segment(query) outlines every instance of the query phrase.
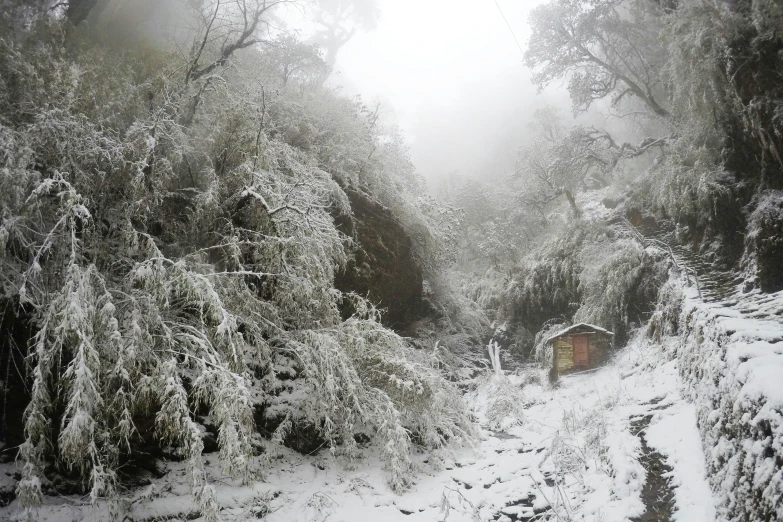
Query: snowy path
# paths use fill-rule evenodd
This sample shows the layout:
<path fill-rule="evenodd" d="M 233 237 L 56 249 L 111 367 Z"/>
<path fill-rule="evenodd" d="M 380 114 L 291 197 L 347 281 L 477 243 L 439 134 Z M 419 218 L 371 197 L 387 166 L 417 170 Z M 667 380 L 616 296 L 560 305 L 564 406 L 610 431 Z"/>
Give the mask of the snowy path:
<path fill-rule="evenodd" d="M 736 272 L 719 270 L 715 265 L 685 246 L 679 244 L 675 239 L 675 227 L 669 223 L 661 223 L 654 227 L 646 226 L 634 227 L 624 219 L 616 223 L 639 240 L 646 246 L 652 246 L 668 250 L 677 265 L 685 270 L 691 280 L 697 282 L 698 300 L 714 309 L 723 309 L 724 315 L 771 322 L 777 330 L 783 329 L 783 292 L 764 294 L 757 290 L 743 291 L 743 278 Z"/>
<path fill-rule="evenodd" d="M 646 512 L 642 496 L 647 475 L 641 462 L 642 442 L 632 429 L 633 420 L 650 419 L 644 433 L 647 445 L 662 455 L 671 472 L 664 477 L 674 493 L 674 520 L 692 522 L 712 522 L 716 517 L 707 478 L 694 407 L 682 399 L 676 361 L 664 362 L 661 350 L 641 339 L 626 350 L 615 364 L 593 373 L 564 377 L 558 390 L 547 390 L 535 384 L 524 387 L 527 404 L 524 423 L 501 433 L 483 430 L 476 450 L 465 450 L 444 461 L 441 471 L 425 470 L 412 490 L 402 496 L 389 495 L 379 470 L 359 465 L 359 471 L 340 470 L 337 465 L 303 474 L 268 476 L 282 494 L 270 505 L 276 512 L 267 519 L 273 521 L 315 520 L 313 505 L 326 502 L 329 520 L 340 521 L 514 521 L 538 520 L 556 512 L 561 520 L 617 522 L 641 517 Z M 479 410 L 488 398 L 479 391 L 472 398 Z M 668 518 L 638 518 L 642 520 L 664 520 Z"/>
<path fill-rule="evenodd" d="M 720 495 L 716 520 L 742 521 L 749 520 L 783 520 L 783 470 L 780 463 L 783 458 L 783 388 L 779 382 L 783 373 L 783 292 L 764 294 L 757 291 L 744 293 L 736 286 L 717 298 L 705 302 L 697 297 L 693 291 L 686 293 L 683 317 L 690 325 L 673 352 L 681 360 L 688 398 L 694 402 L 712 473 L 711 479 L 712 487 Z"/>
<path fill-rule="evenodd" d="M 647 445 L 661 454 L 672 471 L 665 476 L 674 491 L 674 521 L 711 522 L 715 519 L 712 499 L 705 475 L 705 465 L 693 407 L 680 396 L 677 361 L 664 362 L 660 349 L 642 340 L 622 352 L 622 357 L 614 364 L 596 372 L 563 378 L 559 389 L 547 390 L 537 384 L 523 387 L 527 404 L 524 423 L 499 434 L 482 428 L 477 448 L 461 450 L 437 463 L 435 459 L 421 462 L 422 471 L 411 491 L 399 496 L 389 493 L 379 463 L 370 460 L 356 463 L 355 470 L 327 458 L 286 455 L 290 463 L 267 474 L 264 482 L 251 487 L 221 486 L 218 490 L 227 520 L 251 520 L 260 512 L 268 512 L 268 522 L 299 521 L 391 522 L 442 521 L 456 522 L 541 520 L 557 513 L 559 520 L 617 522 L 635 519 L 646 513 L 642 496 L 645 483 L 641 441 L 632 430 L 634 420 L 650 418 L 644 433 Z M 137 520 L 171 514 L 168 493 L 141 507 L 133 516 Z M 488 398 L 479 391 L 470 397 L 479 410 Z M 511 376 L 512 382 L 520 383 L 521 377 Z M 667 520 L 663 518 L 641 518 L 637 520 Z"/>
<path fill-rule="evenodd" d="M 783 433 L 783 394 L 780 379 L 783 374 L 783 292 L 764 294 L 757 290 L 746 291 L 742 279 L 732 272 L 723 272 L 687 248 L 674 244 L 673 227 L 665 225 L 636 230 L 637 237 L 644 243 L 668 249 L 677 264 L 699 284 L 684 289 L 685 297 L 679 319 L 680 331 L 678 340 L 669 347 L 670 356 L 678 358 L 682 365 L 680 373 L 686 395 L 694 404 L 711 472 L 711 486 L 718 497 L 716 520 L 742 521 L 751 520 L 783 520 Z"/>

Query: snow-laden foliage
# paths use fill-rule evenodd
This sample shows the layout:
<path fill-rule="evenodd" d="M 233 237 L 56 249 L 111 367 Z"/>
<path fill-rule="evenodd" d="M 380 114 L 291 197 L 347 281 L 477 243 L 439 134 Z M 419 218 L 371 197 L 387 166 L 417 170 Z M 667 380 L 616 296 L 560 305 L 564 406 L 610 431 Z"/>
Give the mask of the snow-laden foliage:
<path fill-rule="evenodd" d="M 606 406 L 602 405 L 592 410 L 585 410 L 578 406 L 564 407 L 561 428 L 553 439 L 546 455 L 553 462 L 558 482 L 570 475 L 579 476 L 592 466 L 605 470 L 610 468 L 607 439 L 607 413 L 604 409 L 613 407 L 609 396 Z"/>
<path fill-rule="evenodd" d="M 363 190 L 378 190 L 377 199 L 401 201 L 425 230 L 438 209 L 402 192 L 414 173 L 393 171 L 402 145 L 392 151 L 360 109 L 296 75 L 281 79 L 276 72 L 246 64 L 219 76 L 223 63 L 189 61 L 193 73 L 182 81 L 177 56 L 140 46 L 114 50 L 72 33 L 62 22 L 49 21 L 14 39 L 0 37 L 0 171 L 2 299 L 32 309 L 37 330 L 28 359 L 32 397 L 26 411 L 19 500 L 28 509 L 39 503 L 51 464 L 80 478 L 94 502 L 116 492 L 118 466 L 139 439 L 138 418 L 153 416 L 156 440 L 175 449 L 188 463 L 189 480 L 200 510 L 211 521 L 219 510 L 202 461 L 203 437 L 208 425 L 216 429 L 220 460 L 226 473 L 249 478 L 250 457 L 258 450 L 254 432 L 254 411 L 279 424 L 269 444 L 284 442 L 291 431 L 312 425 L 326 444 L 351 452 L 357 433 L 380 443 L 391 487 L 398 492 L 412 482 L 411 452 L 414 444 L 431 449 L 470 436 L 471 424 L 456 387 L 443 379 L 439 354 L 417 349 L 379 323 L 379 314 L 363 298 L 334 290 L 334 273 L 348 262 L 352 241 L 335 226 L 335 217 L 350 214 L 349 202 L 338 181 L 368 176 Z M 339 314 L 341 300 L 352 299 L 357 313 L 346 321 Z M 313 129 L 308 142 L 291 134 L 294 128 Z M 421 258 L 427 256 L 429 235 L 421 240 Z M 352 125 L 324 133 L 335 122 Z M 371 157 L 376 148 L 383 152 L 379 161 Z M 262 85 L 275 86 L 275 98 Z"/>
<path fill-rule="evenodd" d="M 738 260 L 742 247 L 740 237 L 746 227 L 743 205 L 755 207 L 759 200 L 753 200 L 757 188 L 767 188 L 768 181 L 779 176 L 782 168 L 783 128 L 781 124 L 781 54 L 782 48 L 780 6 L 775 1 L 755 0 L 736 7 L 730 2 L 689 0 L 678 3 L 660 18 L 661 40 L 667 42 L 668 60 L 662 70 L 667 79 L 674 128 L 677 138 L 650 174 L 648 207 L 662 212 L 688 227 L 704 248 L 713 248 L 717 239 L 724 245 L 724 256 Z"/>
<path fill-rule="evenodd" d="M 528 226 L 531 219 L 532 209 L 521 206 L 510 187 L 516 182 L 509 176 L 504 176 L 494 180 L 481 181 L 473 179 L 458 179 L 454 181 L 457 185 L 447 196 L 462 213 L 462 217 L 459 241 L 460 250 L 459 263 L 461 267 L 470 268 L 477 266 L 483 268 L 488 265 L 497 270 L 503 270 L 511 263 L 519 259 L 521 250 L 530 242 L 531 234 Z"/>
<path fill-rule="evenodd" d="M 646 249 L 634 239 L 626 237 L 623 233 L 600 222 L 576 221 L 574 225 L 541 241 L 537 249 L 522 260 L 505 292 L 506 301 L 503 310 L 503 319 L 530 330 L 531 336 L 523 341 L 528 345 L 527 350 L 534 359 L 547 365 L 551 360 L 551 350 L 544 341 L 557 327 L 575 322 L 585 322 L 602 326 L 616 333 L 619 345 L 624 344 L 633 325 L 640 326 L 654 309 L 660 286 L 666 281 L 668 265 L 667 257 L 656 249 Z"/>
<path fill-rule="evenodd" d="M 541 240 L 535 249 L 520 262 L 505 292 L 504 298 L 503 317 L 515 324 L 521 324 L 534 335 L 544 323 L 553 318 L 562 318 L 562 322 L 570 321 L 579 306 L 581 299 L 579 280 L 583 265 L 577 253 L 587 244 L 603 235 L 603 227 L 577 220 L 574 226 Z"/>
<path fill-rule="evenodd" d="M 758 0 L 739 6 L 720 1 L 644 2 L 633 0 L 552 0 L 535 9 L 531 16 L 532 35 L 525 58 L 541 88 L 559 79 L 567 80 L 575 110 L 585 109 L 597 100 L 605 100 L 611 114 L 634 119 L 643 137 L 634 145 L 615 139 L 607 129 L 579 126 L 567 130 L 548 110 L 538 115 L 535 143 L 523 149 L 517 174 L 525 186 L 518 201 L 537 206 L 551 217 L 562 211 L 562 194 L 568 199 L 575 223 L 592 218 L 581 214 L 575 193 L 589 191 L 592 184 L 610 181 L 629 170 L 642 175 L 631 187 L 631 200 L 650 213 L 679 224 L 677 240 L 687 240 L 713 258 L 737 262 L 744 248 L 747 271 L 757 271 L 756 252 L 774 252 L 776 223 L 769 210 L 752 212 L 764 199 L 758 192 L 776 186 L 781 168 L 780 85 L 780 8 L 775 1 Z M 663 282 L 663 270 L 653 270 L 640 247 L 611 238 L 605 243 L 590 239 L 558 252 L 540 247 L 518 263 L 519 271 L 509 287 L 506 317 L 534 332 L 549 319 L 570 320 L 578 308 L 578 319 L 603 324 L 623 335 L 630 322 L 637 322 L 652 309 L 657 287 Z M 554 245 L 561 240 L 550 237 L 537 243 Z M 770 281 L 779 277 L 767 262 Z M 545 235 L 555 236 L 551 222 Z M 626 314 L 626 302 L 637 309 Z M 749 232 L 743 248 L 741 236 Z M 778 287 L 766 282 L 767 290 Z M 645 288 L 636 288 L 645 279 Z"/>
<path fill-rule="evenodd" d="M 660 48 L 655 20 L 656 9 L 650 9 L 650 3 L 631 0 L 553 0 L 532 10 L 531 17 L 532 32 L 525 55 L 526 63 L 534 72 L 533 81 L 542 88 L 558 79 L 568 80 L 568 88 L 575 111 L 587 110 L 595 100 L 611 97 L 614 106 L 626 97 L 634 97 L 641 101 L 653 114 L 666 117 L 670 114 L 663 105 L 662 94 L 664 83 L 660 75 L 660 67 L 665 61 L 665 55 Z"/>
<path fill-rule="evenodd" d="M 511 428 L 521 425 L 525 422 L 524 410 L 526 405 L 526 400 L 522 389 L 511 381 L 506 375 L 492 371 L 479 378 L 479 382 L 475 392 L 477 413 L 491 431 L 506 432 Z"/>
<path fill-rule="evenodd" d="M 557 200 L 565 196 L 575 218 L 583 214 L 576 200 L 577 195 L 606 187 L 613 181 L 621 177 L 622 171 L 633 170 L 629 164 L 666 146 L 669 140 L 665 137 L 656 138 L 648 137 L 636 145 L 617 141 L 609 132 L 593 127 L 575 126 L 569 129 L 560 114 L 552 108 L 536 110 L 531 126 L 534 134 L 527 145 L 521 148 L 515 176 L 519 180 L 518 201 L 535 210 L 543 221 L 548 221 L 558 207 Z"/>
<path fill-rule="evenodd" d="M 570 325 L 570 322 L 563 322 L 557 319 L 553 319 L 546 322 L 535 335 L 532 353 L 534 360 L 543 367 L 551 366 L 553 359 L 553 348 L 551 343 L 547 342 L 549 338 Z"/>
<path fill-rule="evenodd" d="M 464 439 L 470 435 L 469 423 L 460 398 L 452 387 L 446 384 L 437 368 L 439 362 L 437 354 L 414 349 L 394 333 L 381 327 L 373 313 L 368 311 L 366 318 L 355 317 L 333 328 L 298 332 L 289 345 L 300 360 L 306 383 L 284 392 L 271 402 L 273 408 L 281 409 L 288 417 L 273 437 L 283 439 L 292 422 L 304 422 L 321 427 L 321 435 L 332 443 L 343 442 L 342 450 L 351 453 L 356 432 L 380 439 L 382 443 L 382 455 L 392 488 L 399 491 L 408 486 L 413 478 L 410 458 L 411 434 L 426 448 L 438 448 L 455 439 Z"/>
<path fill-rule="evenodd" d="M 723 210 L 732 199 L 732 193 L 729 187 L 736 183 L 736 179 L 716 162 L 715 152 L 705 147 L 694 147 L 690 141 L 684 139 L 671 147 L 652 172 L 650 177 L 642 180 L 638 198 L 645 200 L 645 204 L 653 208 L 664 209 L 666 213 L 681 223 L 691 225 L 695 228 L 703 229 L 716 220 Z"/>
<path fill-rule="evenodd" d="M 663 337 L 677 335 L 680 331 L 680 318 L 684 301 L 683 289 L 680 283 L 675 280 L 669 280 L 660 288 L 656 308 L 647 324 L 647 335 L 656 342 L 660 342 Z"/>
<path fill-rule="evenodd" d="M 513 384 L 504 376 L 491 376 L 486 388 L 481 391 L 490 397 L 486 407 L 485 417 L 487 421 L 487 425 L 491 430 L 505 432 L 510 428 L 521 424 L 525 422 L 524 412 L 525 400 L 522 391 Z"/>
<path fill-rule="evenodd" d="M 596 100 L 607 100 L 611 114 L 635 119 L 647 136 L 636 145 L 622 144 L 603 129 L 573 129 L 571 135 L 582 138 L 568 140 L 562 151 L 553 150 L 541 161 L 535 158 L 541 147 L 532 146 L 523 159 L 525 177 L 531 180 L 534 195 L 541 201 L 574 191 L 573 181 L 580 169 L 568 168 L 557 177 L 555 165 L 594 165 L 599 169 L 653 151 L 656 157 L 634 195 L 649 211 L 672 218 L 688 228 L 689 239 L 696 238 L 702 249 L 716 251 L 718 240 L 723 247 L 721 257 L 736 262 L 743 248 L 739 237 L 746 225 L 741 207 L 752 202 L 755 187 L 763 187 L 781 174 L 783 141 L 781 110 L 781 37 L 780 6 L 773 0 L 755 0 L 742 5 L 721 1 L 644 2 L 637 0 L 553 0 L 535 9 L 531 17 L 532 33 L 526 58 L 535 73 L 534 80 L 542 87 L 558 79 L 566 79 L 575 109 L 585 108 Z M 583 150 L 586 143 L 597 150 Z M 575 215 L 580 210 L 572 203 Z"/>
<path fill-rule="evenodd" d="M 781 66 L 780 57 L 782 20 L 780 3 L 770 0 L 754 0 L 739 8 L 726 2 L 689 0 L 680 3 L 665 19 L 664 32 L 670 58 L 666 68 L 672 88 L 671 99 L 685 127 L 699 131 L 701 140 L 734 138 L 738 143 L 724 143 L 730 149 L 742 143 L 755 147 L 751 154 L 760 154 L 753 161 L 775 164 L 779 168 L 783 162 L 780 146 L 783 129 L 780 118 Z M 756 173 L 742 173 L 754 178 Z"/>
<path fill-rule="evenodd" d="M 484 320 L 490 322 L 498 319 L 498 312 L 502 306 L 502 296 L 509 279 L 508 276 L 490 267 L 483 271 L 471 272 L 454 271 L 451 276 L 454 280 L 453 286 L 457 287 L 462 295 L 479 310 L 479 318 L 485 318 Z"/>
<path fill-rule="evenodd" d="M 626 239 L 610 242 L 606 241 L 588 245 L 580 251 L 580 257 L 584 266 L 579 277 L 579 286 L 582 297 L 581 306 L 574 316 L 574 322 L 584 322 L 603 326 L 613 331 L 618 342 L 623 343 L 627 338 L 628 331 L 631 324 L 641 325 L 653 308 L 657 299 L 658 290 L 667 277 L 667 266 L 661 253 L 643 248 L 637 241 Z"/>
<path fill-rule="evenodd" d="M 783 251 L 783 191 L 770 190 L 759 195 L 755 208 L 749 217 L 747 232 L 745 236 L 745 250 L 742 262 L 746 278 L 757 283 L 763 291 L 775 291 L 783 289 L 783 273 L 781 273 L 780 262 Z"/>

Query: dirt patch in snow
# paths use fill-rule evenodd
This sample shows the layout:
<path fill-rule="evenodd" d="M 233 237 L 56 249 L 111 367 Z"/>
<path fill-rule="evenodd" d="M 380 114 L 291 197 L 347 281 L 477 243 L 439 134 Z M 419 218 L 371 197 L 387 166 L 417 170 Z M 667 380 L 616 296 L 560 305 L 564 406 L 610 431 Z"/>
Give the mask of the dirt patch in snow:
<path fill-rule="evenodd" d="M 642 516 L 631 519 L 635 522 L 672 522 L 675 502 L 675 494 L 669 477 L 673 469 L 666 463 L 663 455 L 649 446 L 645 436 L 645 431 L 649 426 L 653 415 L 647 415 L 631 419 L 631 431 L 640 438 L 642 453 L 640 460 L 646 472 L 646 480 L 641 493 L 642 499 L 645 506 L 645 512 Z"/>

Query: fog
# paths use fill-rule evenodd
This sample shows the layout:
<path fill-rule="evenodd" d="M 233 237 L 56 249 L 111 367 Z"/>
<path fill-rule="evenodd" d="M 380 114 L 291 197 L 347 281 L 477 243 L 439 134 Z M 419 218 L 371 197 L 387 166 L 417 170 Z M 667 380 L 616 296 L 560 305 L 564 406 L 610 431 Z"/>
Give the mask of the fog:
<path fill-rule="evenodd" d="M 558 107 L 568 115 L 570 104 L 563 86 L 554 85 L 540 94 L 530 80 L 530 71 L 523 63 L 523 50 L 529 37 L 528 12 L 544 0 L 482 0 L 475 2 L 460 0 L 376 0 L 380 14 L 374 27 L 357 26 L 356 34 L 339 48 L 335 70 L 329 81 L 347 94 L 359 94 L 367 104 L 381 103 L 384 121 L 401 127 L 410 146 L 412 159 L 419 172 L 435 184 L 449 174 L 480 176 L 506 172 L 513 167 L 517 157 L 517 148 L 524 142 L 532 112 L 546 105 Z M 113 23 L 111 32 L 119 38 L 128 27 L 144 33 L 146 39 L 170 39 L 190 26 L 192 14 L 182 0 L 168 0 L 160 3 L 142 0 L 133 3 L 132 9 L 113 1 L 102 12 L 105 24 Z M 265 38 L 279 31 L 297 33 L 306 40 L 314 31 L 312 4 L 305 2 L 284 6 L 279 12 L 280 20 L 263 28 Z M 154 21 L 137 27 L 142 19 Z M 322 5 L 335 9 L 334 5 L 324 1 Z M 129 22 L 128 11 L 135 18 Z"/>
<path fill-rule="evenodd" d="M 530 80 L 530 71 L 524 66 L 522 53 L 514 39 L 514 34 L 523 48 L 529 36 L 527 13 L 543 1 L 499 0 L 497 5 L 491 0 L 475 2 L 444 0 L 379 0 L 382 15 L 375 30 L 358 33 L 341 49 L 337 62 L 338 71 L 333 81 L 359 93 L 367 101 L 378 100 L 384 103 L 388 118 L 396 121 L 408 137 L 413 162 L 421 173 L 433 182 L 450 173 L 481 175 L 507 170 L 513 166 L 517 148 L 524 139 L 532 111 L 547 104 L 563 108 L 567 114 L 570 105 L 564 90 L 553 86 L 539 95 Z M 513 32 L 509 30 L 498 7 L 502 9 Z"/>
<path fill-rule="evenodd" d="M 400 126 L 407 140 L 414 166 L 434 186 L 454 174 L 481 177 L 506 173 L 514 168 L 519 149 L 531 132 L 529 126 L 534 111 L 545 106 L 556 107 L 567 118 L 570 114 L 570 101 L 564 85 L 555 83 L 540 93 L 531 81 L 531 71 L 525 66 L 523 54 L 530 35 L 528 13 L 545 0 L 482 0 L 475 2 L 460 0 L 374 0 L 367 3 L 318 0 L 282 4 L 270 22 L 263 26 L 261 38 L 268 39 L 281 32 L 294 34 L 308 42 L 315 42 L 320 22 L 315 20 L 317 12 L 339 11 L 347 6 L 348 25 L 355 33 L 343 44 L 337 45 L 336 64 L 328 83 L 348 95 L 360 95 L 367 105 L 382 104 L 382 121 Z M 114 38 L 121 42 L 128 32 L 142 34 L 145 40 L 158 42 L 178 40 L 179 53 L 187 53 L 187 43 L 195 31 L 192 11 L 184 0 L 139 0 L 131 4 L 109 1 L 97 13 Z M 330 64 L 335 59 L 319 41 Z M 600 125 L 612 127 L 616 122 Z"/>

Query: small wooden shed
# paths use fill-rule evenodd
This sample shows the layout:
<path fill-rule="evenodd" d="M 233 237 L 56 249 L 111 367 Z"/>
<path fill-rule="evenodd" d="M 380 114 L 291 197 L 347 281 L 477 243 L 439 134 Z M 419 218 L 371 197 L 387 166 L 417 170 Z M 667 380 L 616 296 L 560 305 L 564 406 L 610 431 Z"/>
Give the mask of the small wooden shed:
<path fill-rule="evenodd" d="M 585 323 L 579 323 L 564 329 L 549 337 L 546 342 L 552 346 L 553 357 L 552 366 L 553 373 L 556 375 L 596 368 L 607 360 L 613 346 L 613 333 L 598 326 Z"/>

